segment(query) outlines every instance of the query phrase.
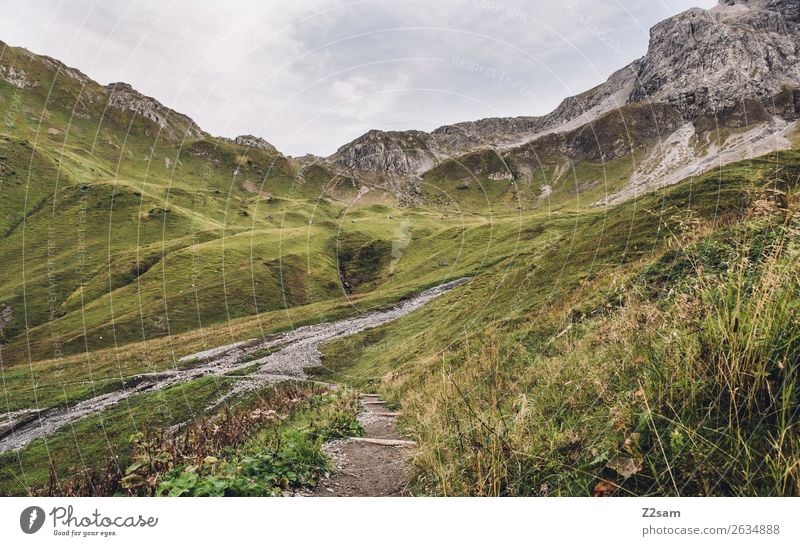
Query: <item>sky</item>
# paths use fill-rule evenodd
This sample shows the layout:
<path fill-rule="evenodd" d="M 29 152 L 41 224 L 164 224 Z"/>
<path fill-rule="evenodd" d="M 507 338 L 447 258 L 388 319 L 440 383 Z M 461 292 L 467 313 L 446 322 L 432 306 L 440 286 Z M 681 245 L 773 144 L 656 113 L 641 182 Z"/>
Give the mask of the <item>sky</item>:
<path fill-rule="evenodd" d="M 60 59 L 103 84 L 121 81 L 189 116 L 203 129 L 219 137 L 253 134 L 268 140 L 283 152 L 295 156 L 311 153 L 325 156 L 368 130 L 430 130 L 445 124 L 497 116 L 542 115 L 552 110 L 562 99 L 589 89 L 646 52 L 651 25 L 691 7 L 711 8 L 718 0 L 289 0 L 285 1 L 231 0 L 224 2 L 177 0 L 0 0 L 0 40 Z"/>

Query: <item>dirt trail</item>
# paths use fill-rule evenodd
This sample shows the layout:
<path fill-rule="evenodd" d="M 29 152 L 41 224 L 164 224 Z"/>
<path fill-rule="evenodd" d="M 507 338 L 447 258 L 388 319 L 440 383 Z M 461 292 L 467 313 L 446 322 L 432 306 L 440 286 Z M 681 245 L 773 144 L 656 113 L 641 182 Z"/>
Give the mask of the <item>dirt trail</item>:
<path fill-rule="evenodd" d="M 143 374 L 126 380 L 126 386 L 119 390 L 94 397 L 69 406 L 41 410 L 34 408 L 24 412 L 0 415 L 0 453 L 20 449 L 36 439 L 47 435 L 82 418 L 104 410 L 140 392 L 159 390 L 205 376 L 227 376 L 235 381 L 230 391 L 215 401 L 211 406 L 217 406 L 228 399 L 278 381 L 307 378 L 305 370 L 321 366 L 320 346 L 327 342 L 352 335 L 387 323 L 409 314 L 468 280 L 460 279 L 427 290 L 416 296 L 401 302 L 389 310 L 371 312 L 351 318 L 301 327 L 284 333 L 215 348 L 183 357 L 178 362 L 181 368 L 150 374 Z M 251 360 L 247 356 L 262 353 L 274 350 L 271 354 Z M 232 377 L 234 372 L 242 372 Z"/>
<path fill-rule="evenodd" d="M 414 443 L 404 439 L 396 427 L 397 413 L 390 411 L 384 403 L 375 395 L 362 395 L 361 400 L 364 409 L 358 417 L 365 430 L 365 437 L 331 441 L 323 447 L 335 464 L 335 470 L 329 478 L 324 479 L 310 495 L 323 497 L 340 496 L 369 497 L 390 496 L 407 496 L 411 468 L 410 459 Z"/>

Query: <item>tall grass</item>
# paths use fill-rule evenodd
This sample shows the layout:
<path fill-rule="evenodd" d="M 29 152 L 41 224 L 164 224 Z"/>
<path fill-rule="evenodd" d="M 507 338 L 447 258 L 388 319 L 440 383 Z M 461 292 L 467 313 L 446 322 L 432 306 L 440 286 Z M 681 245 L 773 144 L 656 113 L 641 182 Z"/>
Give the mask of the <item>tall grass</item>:
<path fill-rule="evenodd" d="M 700 287 L 695 297 L 702 304 L 696 317 L 681 325 L 672 317 L 671 329 L 682 332 L 678 350 L 671 353 L 672 358 L 651 362 L 682 378 L 673 385 L 663 385 L 664 370 L 650 369 L 647 390 L 653 410 L 651 437 L 660 429 L 665 430 L 670 441 L 660 461 L 656 458 L 651 479 L 641 481 L 646 490 L 661 491 L 664 472 L 673 473 L 677 494 L 800 495 L 798 468 L 800 464 L 800 384 L 797 379 L 800 360 L 800 281 L 798 265 L 798 219 L 796 213 L 796 201 L 793 197 L 787 207 L 767 218 L 756 218 L 738 245 L 738 258 L 721 278 L 700 276 Z"/>
<path fill-rule="evenodd" d="M 621 274 L 614 282 L 619 289 L 604 295 L 590 289 L 572 295 L 586 313 L 555 306 L 539 314 L 531 329 L 538 342 L 527 346 L 511 333 L 488 327 L 478 339 L 466 339 L 441 354 L 441 360 L 411 374 L 401 388 L 407 420 L 421 446 L 416 459 L 420 492 L 452 495 L 800 495 L 800 224 L 795 193 L 768 193 L 754 196 L 749 214 L 711 229 L 707 225 L 662 263 L 652 262 L 644 274 Z"/>

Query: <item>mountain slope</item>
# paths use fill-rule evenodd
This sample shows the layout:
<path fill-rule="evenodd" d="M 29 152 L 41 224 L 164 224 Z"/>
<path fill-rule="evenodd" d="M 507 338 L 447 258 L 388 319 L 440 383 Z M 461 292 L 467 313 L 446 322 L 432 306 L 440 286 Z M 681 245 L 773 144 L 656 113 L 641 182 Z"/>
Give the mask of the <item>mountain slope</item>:
<path fill-rule="evenodd" d="M 369 227 L 372 223 L 394 225 L 383 210 L 373 213 L 362 226 L 341 218 L 343 209 L 360 193 L 358 181 L 337 175 L 324 164 L 296 162 L 284 156 L 265 140 L 248 134 L 232 140 L 210 136 L 187 117 L 121 83 L 100 85 L 81 72 L 48 57 L 0 44 L 0 113 L 4 120 L 0 142 L 0 333 L 3 366 L 168 335 L 263 312 L 340 298 L 345 293 L 337 260 L 337 235 L 356 231 L 368 242 L 379 239 L 383 229 Z"/>
<path fill-rule="evenodd" d="M 114 83 L 102 86 L 81 72 L 49 57 L 36 55 L 22 48 L 12 48 L 0 41 L 0 79 L 28 96 L 36 95 L 50 107 L 64 108 L 71 116 L 83 119 L 101 119 L 130 133 L 151 136 L 158 134 L 164 138 L 174 140 L 207 136 L 190 118 L 164 106 L 157 100 L 140 93 L 126 83 Z M 6 96 L 15 96 L 13 90 Z"/>
<path fill-rule="evenodd" d="M 633 92 L 638 61 L 613 74 L 607 82 L 580 95 L 567 98 L 550 114 L 538 117 L 491 118 L 442 126 L 429 133 L 421 131 L 400 131 L 386 132 L 374 130 L 341 147 L 328 159 L 338 165 L 358 171 L 386 171 L 406 175 L 418 175 L 431 168 L 431 162 L 448 158 L 471 152 L 480 147 L 506 147 L 520 144 L 552 132 L 574 129 L 624 104 L 628 94 Z M 364 147 L 365 142 L 381 144 Z M 422 155 L 426 161 L 415 160 Z"/>
<path fill-rule="evenodd" d="M 527 210 L 565 211 L 616 203 L 737 160 L 791 147 L 800 109 L 797 2 L 770 0 L 725 1 L 711 11 L 692 9 L 654 26 L 647 55 L 612 75 L 606 83 L 565 101 L 544 117 L 498 118 L 445 126 L 430 133 L 372 131 L 339 149 L 327 162 L 318 158 L 287 159 L 265 140 L 248 134 L 232 140 L 209 136 L 189 118 L 121 83 L 101 85 L 59 61 L 2 44 L 0 59 L 0 106 L 7 122 L 0 152 L 3 196 L 0 200 L 0 246 L 5 282 L 0 289 L 6 355 L 26 347 L 20 336 L 29 329 L 48 329 L 70 350 L 116 342 L 169 333 L 167 317 L 179 331 L 275 308 L 307 303 L 311 294 L 324 299 L 347 293 L 335 247 L 343 231 L 360 231 L 342 222 L 342 216 L 353 204 L 426 205 L 468 213 Z M 371 215 L 380 224 L 393 225 L 394 217 L 386 208 Z M 363 245 L 382 249 L 380 230 L 374 229 Z M 49 342 L 41 336 L 32 345 L 43 356 Z"/>
<path fill-rule="evenodd" d="M 102 86 L 58 62 L 9 47 L 0 55 L 0 115 L 6 120 L 0 145 L 0 357 L 4 395 L 0 433 L 47 410 L 138 386 L 160 372 L 186 370 L 187 382 L 178 388 L 147 391 L 0 458 L 0 488 L 4 492 L 36 492 L 49 475 L 76 475 L 75 465 L 103 468 L 105 451 L 114 445 L 114 466 L 128 467 L 134 431 L 180 426 L 202 415 L 239 380 L 234 376 L 198 378 L 203 362 L 180 357 L 224 345 L 221 354 L 248 368 L 265 354 L 241 355 L 229 346 L 389 305 L 433 285 L 465 276 L 472 279 L 423 311 L 327 346 L 324 379 L 389 394 L 420 445 L 416 486 L 421 493 L 493 495 L 678 494 L 800 494 L 798 397 L 800 157 L 796 151 L 774 153 L 696 177 L 684 167 L 711 168 L 705 157 L 722 162 L 789 144 L 798 110 L 790 46 L 777 31 L 767 41 L 774 73 L 739 92 L 724 80 L 732 61 L 760 70 L 759 57 L 723 56 L 719 67 L 711 53 L 736 33 L 772 32 L 778 20 L 794 33 L 794 2 L 728 2 L 713 12 L 692 10 L 655 29 L 650 52 L 601 86 L 565 101 L 548 117 L 474 121 L 425 133 L 370 133 L 325 162 L 313 157 L 288 159 L 259 137 L 217 138 L 198 130 L 189 119 L 121 84 Z M 632 203 L 622 200 L 679 177 L 682 183 Z M 662 78 L 681 78 L 670 64 L 687 61 L 686 88 Z M 704 70 L 716 84 L 699 93 L 693 70 Z M 710 55 L 693 55 L 692 34 Z"/>
<path fill-rule="evenodd" d="M 416 493 L 455 496 L 699 496 L 776 496 L 800 494 L 800 479 L 794 470 L 800 458 L 797 373 L 800 369 L 800 260 L 800 155 L 795 150 L 727 166 L 717 173 L 687 180 L 658 194 L 578 216 L 573 229 L 543 245 L 530 245 L 521 233 L 519 251 L 429 307 L 425 314 L 324 346 L 325 379 L 343 381 L 363 391 L 376 392 L 399 405 L 410 435 L 418 442 Z"/>
<path fill-rule="evenodd" d="M 485 148 L 493 148 L 510 162 L 526 145 L 533 150 L 548 145 L 552 134 L 567 135 L 579 129 L 588 134 L 614 110 L 637 104 L 659 110 L 669 107 L 681 116 L 685 124 L 658 126 L 659 136 L 638 159 L 644 162 L 627 172 L 633 179 L 629 188 L 616 187 L 598 200 L 599 205 L 618 202 L 732 161 L 755 157 L 772 150 L 788 149 L 791 145 L 788 135 L 795 129 L 800 112 L 800 65 L 797 61 L 800 36 L 797 2 L 790 0 L 723 0 L 713 10 L 692 9 L 657 24 L 652 30 L 647 55 L 612 75 L 608 81 L 580 95 L 565 99 L 554 112 L 542 117 L 495 118 L 440 127 L 432 132 L 374 132 L 343 146 L 329 159 L 338 166 L 355 171 L 390 172 L 416 177 L 431 169 L 431 162 L 440 162 Z M 623 123 L 613 135 L 602 131 L 597 136 L 599 148 L 631 141 L 628 128 Z M 547 193 L 554 183 L 551 176 L 543 183 L 539 182 L 529 197 Z M 536 182 L 531 174 L 522 172 L 518 184 L 529 185 Z M 626 152 L 635 163 L 636 147 L 629 147 Z M 363 146 L 366 140 L 380 145 Z M 532 168 L 546 171 L 544 164 Z"/>

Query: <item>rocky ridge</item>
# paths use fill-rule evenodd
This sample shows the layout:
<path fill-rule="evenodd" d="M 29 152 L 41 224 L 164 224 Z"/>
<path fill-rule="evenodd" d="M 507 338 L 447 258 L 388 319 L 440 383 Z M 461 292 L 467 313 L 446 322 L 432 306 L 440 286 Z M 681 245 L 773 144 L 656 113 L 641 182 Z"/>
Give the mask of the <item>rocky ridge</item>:
<path fill-rule="evenodd" d="M 95 119 L 102 122 L 115 123 L 132 132 L 143 132 L 150 136 L 158 135 L 162 138 L 175 141 L 202 138 L 210 136 L 200 129 L 191 118 L 165 106 L 156 99 L 142 94 L 129 84 L 120 82 L 101 85 L 76 68 L 69 67 L 60 61 L 44 55 L 37 55 L 23 48 L 11 47 L 0 41 L 0 79 L 19 90 L 40 96 L 48 108 L 57 106 L 69 110 L 72 115 L 85 119 Z M 133 125 L 125 115 L 131 113 L 143 122 Z"/>
<path fill-rule="evenodd" d="M 419 203 L 423 176 L 449 160 L 460 161 L 471 154 L 488 152 L 502 157 L 503 168 L 473 174 L 494 180 L 524 177 L 537 170 L 542 153 L 562 161 L 604 162 L 642 151 L 647 157 L 635 174 L 630 186 L 645 192 L 691 171 L 693 165 L 709 167 L 720 164 L 708 155 L 716 153 L 721 161 L 736 161 L 791 146 L 788 136 L 800 117 L 800 3 L 795 0 L 722 0 L 711 10 L 693 8 L 653 26 L 647 53 L 641 58 L 612 74 L 606 82 L 578 95 L 566 98 L 549 115 L 483 119 L 442 126 L 432 131 L 385 131 L 373 130 L 344 145 L 328 158 L 309 156 L 290 159 L 301 174 L 310 165 L 332 176 L 358 182 L 359 195 L 371 188 L 393 195 L 401 205 Z M 77 70 L 49 57 L 35 55 L 21 48 L 11 48 L 0 42 L 0 79 L 27 93 L 46 93 L 51 79 L 57 77 L 59 93 L 46 96 L 46 101 L 71 109 L 74 115 L 116 123 L 127 129 L 175 141 L 210 137 L 190 119 L 122 82 L 101 86 Z M 276 153 L 275 147 L 260 137 L 244 134 L 232 140 L 236 145 Z M 709 134 L 724 127 L 744 134 L 708 147 Z M 627 190 L 602 202 L 613 202 L 636 194 Z M 132 125 L 125 113 L 133 113 L 143 122 Z"/>
<path fill-rule="evenodd" d="M 523 148 L 547 148 L 570 159 L 607 160 L 632 152 L 626 122 L 618 134 L 602 134 L 612 142 L 598 142 L 594 148 L 610 150 L 611 154 L 574 155 L 575 132 L 591 133 L 598 139 L 594 126 L 612 112 L 637 104 L 660 111 L 669 123 L 653 127 L 657 133 L 649 161 L 651 173 L 639 172 L 635 184 L 642 192 L 659 186 L 658 172 L 685 173 L 692 162 L 709 165 L 707 154 L 723 152 L 724 161 L 734 161 L 790 146 L 786 135 L 800 115 L 800 4 L 795 0 L 720 0 L 719 5 L 709 10 L 694 8 L 654 25 L 646 55 L 613 74 L 608 81 L 584 93 L 564 100 L 552 113 L 539 117 L 493 118 L 444 126 L 429 133 L 420 131 L 392 132 L 373 131 L 340 148 L 329 160 L 337 166 L 355 171 L 388 172 L 417 178 L 437 163 L 488 147 L 508 156 Z M 735 142 L 680 155 L 664 153 L 662 145 L 690 132 L 701 134 L 721 127 L 753 130 Z M 623 117 L 630 119 L 627 109 Z"/>
<path fill-rule="evenodd" d="M 198 127 L 191 118 L 166 107 L 154 98 L 146 96 L 134 89 L 130 84 L 118 82 L 109 84 L 104 87 L 109 107 L 124 111 L 132 112 L 157 125 L 170 139 L 189 138 L 201 138 L 208 135 Z"/>
<path fill-rule="evenodd" d="M 241 135 L 234 138 L 234 143 L 238 145 L 270 152 L 277 152 L 276 148 L 271 144 L 262 138 L 251 135 Z"/>
<path fill-rule="evenodd" d="M 520 145 L 553 132 L 575 129 L 623 104 L 627 96 L 634 88 L 637 61 L 613 74 L 606 83 L 576 96 L 567 98 L 551 113 L 540 117 L 491 118 L 442 126 L 429 133 L 422 131 L 385 131 L 373 130 L 338 149 L 328 160 L 338 166 L 359 171 L 383 171 L 403 175 L 419 175 L 430 169 L 442 160 L 469 153 L 481 147 L 507 148 Z"/>

